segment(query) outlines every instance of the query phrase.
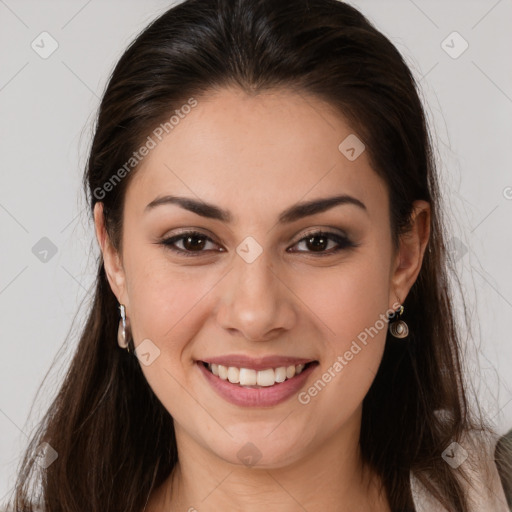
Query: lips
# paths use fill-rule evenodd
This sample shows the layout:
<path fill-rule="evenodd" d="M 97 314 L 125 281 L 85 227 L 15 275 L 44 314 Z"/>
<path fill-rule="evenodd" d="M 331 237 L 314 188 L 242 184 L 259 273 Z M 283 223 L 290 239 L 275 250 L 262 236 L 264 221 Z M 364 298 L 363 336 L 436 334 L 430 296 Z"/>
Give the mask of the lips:
<path fill-rule="evenodd" d="M 319 365 L 318 361 L 298 358 L 284 357 L 276 357 L 256 359 L 239 356 L 208 358 L 209 363 L 197 360 L 195 364 L 213 390 L 225 400 L 237 406 L 248 407 L 273 407 L 291 398 L 306 384 L 312 374 Z M 262 385 L 244 385 L 236 382 L 236 373 L 240 369 L 246 370 L 246 375 L 242 375 L 242 382 L 248 377 L 254 382 L 254 374 L 263 374 Z M 273 364 L 279 368 L 283 367 L 295 369 L 303 366 L 301 371 L 283 381 L 277 380 Z M 231 370 L 231 377 L 235 382 L 230 382 L 227 375 L 215 375 L 212 370 L 216 365 L 217 369 L 224 367 L 227 371 Z M 245 367 L 227 367 L 212 361 L 221 361 L 228 364 L 245 364 Z M 296 367 L 290 364 L 299 361 Z"/>

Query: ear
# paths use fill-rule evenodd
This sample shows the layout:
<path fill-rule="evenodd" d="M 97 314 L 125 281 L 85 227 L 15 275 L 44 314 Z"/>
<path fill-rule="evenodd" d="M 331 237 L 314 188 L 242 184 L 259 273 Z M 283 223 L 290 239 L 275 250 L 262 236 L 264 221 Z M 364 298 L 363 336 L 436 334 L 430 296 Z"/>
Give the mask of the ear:
<path fill-rule="evenodd" d="M 399 299 L 403 303 L 411 288 L 416 280 L 421 268 L 424 254 L 430 234 L 430 204 L 423 200 L 418 200 L 413 203 L 413 210 L 411 214 L 410 227 L 408 231 L 400 235 L 399 245 L 394 262 L 391 275 L 390 304 L 392 304 Z"/>
<path fill-rule="evenodd" d="M 127 297 L 125 283 L 125 275 L 121 260 L 118 252 L 112 245 L 108 234 L 106 230 L 104 221 L 103 202 L 97 202 L 94 207 L 94 217 L 96 237 L 100 246 L 102 252 L 105 270 L 110 286 L 114 294 L 117 298 L 119 302 L 128 306 L 127 301 Z"/>

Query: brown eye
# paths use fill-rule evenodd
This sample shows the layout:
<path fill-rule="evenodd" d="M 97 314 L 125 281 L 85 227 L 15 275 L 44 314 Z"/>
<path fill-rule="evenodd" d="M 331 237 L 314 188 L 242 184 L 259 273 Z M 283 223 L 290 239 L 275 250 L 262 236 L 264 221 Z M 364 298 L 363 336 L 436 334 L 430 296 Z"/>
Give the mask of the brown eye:
<path fill-rule="evenodd" d="M 207 236 L 198 232 L 192 231 L 190 232 L 185 232 L 175 236 L 162 240 L 162 244 L 175 252 L 188 256 L 194 256 L 206 252 L 204 249 L 210 243 L 215 246 L 217 245 Z M 180 248 L 177 243 L 182 243 Z"/>
<path fill-rule="evenodd" d="M 321 256 L 333 254 L 345 248 L 354 247 L 356 245 L 346 237 L 336 233 L 319 231 L 309 234 L 300 240 L 296 245 L 304 244 L 307 250 L 291 251 L 295 252 L 316 253 Z M 335 245 L 331 245 L 330 250 L 326 251 L 330 243 Z"/>
<path fill-rule="evenodd" d="M 186 237 L 183 237 L 183 245 L 185 249 L 186 250 L 190 250 L 194 251 L 203 249 L 206 244 L 205 241 L 205 237 L 201 237 L 194 235 L 190 235 Z"/>

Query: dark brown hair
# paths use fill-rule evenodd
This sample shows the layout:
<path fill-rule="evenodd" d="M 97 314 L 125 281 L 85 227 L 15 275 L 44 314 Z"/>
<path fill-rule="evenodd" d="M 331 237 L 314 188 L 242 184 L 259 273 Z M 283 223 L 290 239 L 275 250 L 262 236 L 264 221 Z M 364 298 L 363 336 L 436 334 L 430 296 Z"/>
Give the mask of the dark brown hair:
<path fill-rule="evenodd" d="M 227 85 L 238 87 L 251 95 L 279 87 L 315 96 L 335 106 L 365 143 L 374 170 L 385 180 L 389 191 L 391 226 L 395 244 L 408 228 L 413 201 L 421 198 L 431 204 L 431 235 L 420 273 L 405 301 L 405 318 L 411 331 L 406 343 L 388 338 L 381 366 L 364 402 L 360 443 L 365 462 L 381 476 L 393 511 L 412 510 L 409 476 L 411 470 L 450 511 L 469 511 L 460 478 L 464 466 L 455 471 L 441 457 L 443 450 L 467 430 L 485 428 L 471 413 L 462 372 L 460 339 L 453 311 L 449 261 L 440 206 L 440 195 L 430 137 L 415 79 L 395 46 L 353 7 L 335 0 L 188 0 L 164 13 L 144 30 L 127 49 L 115 67 L 102 100 L 83 182 L 91 211 L 100 199 L 103 203 L 107 232 L 115 248 L 121 252 L 124 197 L 137 165 L 112 187 L 107 187 L 155 127 L 168 120 L 176 108 Z M 138 359 L 117 347 L 118 304 L 107 280 L 101 254 L 98 261 L 94 298 L 79 343 L 60 390 L 33 437 L 20 467 L 14 498 L 14 510 L 32 510 L 30 504 L 37 497 L 46 511 L 86 512 L 141 512 L 151 491 L 166 479 L 178 460 L 172 417 L 157 399 L 143 375 Z M 44 471 L 34 460 L 34 451 L 45 441 L 58 453 L 58 458 Z M 37 481 L 40 490 L 36 493 L 29 485 Z"/>

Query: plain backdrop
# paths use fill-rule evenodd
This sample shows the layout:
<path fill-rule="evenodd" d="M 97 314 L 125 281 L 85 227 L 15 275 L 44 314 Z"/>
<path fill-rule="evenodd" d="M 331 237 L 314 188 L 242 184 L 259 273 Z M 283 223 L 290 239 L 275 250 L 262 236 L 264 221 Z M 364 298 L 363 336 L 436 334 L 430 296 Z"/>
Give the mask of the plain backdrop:
<path fill-rule="evenodd" d="M 61 1 L 0 0 L 0 218 L 1 240 L 0 263 L 0 502 L 13 486 L 15 469 L 32 430 L 50 403 L 76 345 L 91 295 L 94 264 L 99 253 L 92 223 L 80 186 L 98 103 L 113 66 L 131 40 L 149 22 L 173 4 L 168 1 L 65 0 Z M 512 131 L 512 1 L 353 0 L 354 4 L 392 40 L 407 60 L 420 84 L 436 143 L 444 196 L 453 231 L 450 240 L 470 308 L 472 335 L 467 341 L 468 354 L 475 356 L 470 370 L 485 412 L 501 434 L 512 428 L 512 345 L 509 338 L 512 314 L 512 234 L 512 177 L 509 154 Z M 49 372 L 35 403 L 36 393 Z"/>

